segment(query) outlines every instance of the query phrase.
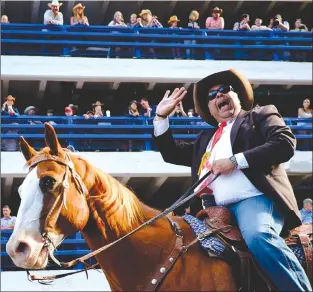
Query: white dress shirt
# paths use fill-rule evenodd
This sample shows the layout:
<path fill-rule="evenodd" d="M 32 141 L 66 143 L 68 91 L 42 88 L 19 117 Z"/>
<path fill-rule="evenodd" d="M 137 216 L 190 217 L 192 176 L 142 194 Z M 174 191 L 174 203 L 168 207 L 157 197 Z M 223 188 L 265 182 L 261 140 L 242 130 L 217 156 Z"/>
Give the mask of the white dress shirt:
<path fill-rule="evenodd" d="M 53 10 L 47 10 L 44 15 L 44 24 L 48 24 L 63 25 L 63 15 L 60 11 L 56 16 L 52 11 Z"/>
<path fill-rule="evenodd" d="M 245 199 L 263 194 L 255 187 L 243 173 L 240 169 L 248 168 L 249 166 L 243 153 L 235 154 L 238 165 L 237 169 L 230 174 L 226 175 L 220 175 L 209 187 L 213 192 L 215 199 L 217 205 L 227 205 L 238 202 Z M 229 158 L 233 155 L 230 138 L 231 130 L 235 120 L 228 121 L 226 126 L 224 128 L 221 137 L 215 145 L 209 158 L 209 163 L 212 164 L 214 160 Z M 154 135 L 157 136 L 161 135 L 167 131 L 169 127 L 169 122 L 168 118 L 163 120 L 154 121 Z M 203 170 L 200 174 L 199 179 L 207 172 Z M 210 175 L 208 181 L 214 178 L 214 175 Z M 207 147 L 208 148 L 214 136 L 213 136 Z"/>

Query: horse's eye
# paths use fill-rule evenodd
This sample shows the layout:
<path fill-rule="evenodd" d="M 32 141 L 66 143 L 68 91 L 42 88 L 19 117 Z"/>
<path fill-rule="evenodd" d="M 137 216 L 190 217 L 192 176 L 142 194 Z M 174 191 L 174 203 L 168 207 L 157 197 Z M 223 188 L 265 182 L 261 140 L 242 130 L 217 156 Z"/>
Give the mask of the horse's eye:
<path fill-rule="evenodd" d="M 49 176 L 47 176 L 40 179 L 40 187 L 47 190 L 52 189 L 54 185 L 56 182 L 57 181 L 53 178 Z"/>

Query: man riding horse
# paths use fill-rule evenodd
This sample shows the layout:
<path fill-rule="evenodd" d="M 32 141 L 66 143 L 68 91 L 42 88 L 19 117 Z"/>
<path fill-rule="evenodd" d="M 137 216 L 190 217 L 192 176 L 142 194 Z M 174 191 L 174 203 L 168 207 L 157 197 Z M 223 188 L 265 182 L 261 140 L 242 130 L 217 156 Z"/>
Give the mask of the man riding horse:
<path fill-rule="evenodd" d="M 185 96 L 187 92 L 184 87 L 175 89 L 171 96 L 168 90 L 157 108 L 154 123 L 154 135 L 155 141 L 165 162 L 192 167 L 192 179 L 194 183 L 209 171 L 220 176 L 208 186 L 214 175 L 208 176 L 198 193 L 213 194 L 217 205 L 227 207 L 235 217 L 244 239 L 260 268 L 277 289 L 281 291 L 313 291 L 303 268 L 282 237 L 289 230 L 302 224 L 295 196 L 283 165 L 295 154 L 296 140 L 289 127 L 288 128 L 274 105 L 252 107 L 253 103 L 253 91 L 250 83 L 242 74 L 235 70 L 228 70 L 210 75 L 200 81 L 195 85 L 193 95 L 196 110 L 204 121 L 211 125 L 218 125 L 219 129 L 213 136 L 211 132 L 204 131 L 199 134 L 196 140 L 190 143 L 175 143 L 169 124 L 168 116 Z M 191 204 L 191 213 L 196 214 L 200 209 L 200 200 L 196 198 Z"/>

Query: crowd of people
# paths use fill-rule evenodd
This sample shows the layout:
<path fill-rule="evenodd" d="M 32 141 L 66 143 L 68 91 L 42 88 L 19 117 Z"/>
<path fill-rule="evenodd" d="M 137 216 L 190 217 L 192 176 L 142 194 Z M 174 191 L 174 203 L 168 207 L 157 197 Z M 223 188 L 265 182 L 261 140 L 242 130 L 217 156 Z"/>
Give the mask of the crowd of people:
<path fill-rule="evenodd" d="M 290 28 L 289 22 L 283 19 L 283 18 L 279 13 L 270 19 L 268 25 L 263 25 L 263 19 L 259 17 L 255 18 L 253 24 L 250 23 L 250 14 L 244 13 L 233 26 L 233 30 L 248 30 L 261 31 L 265 30 L 282 31 L 309 31 L 302 18 L 295 18 L 293 28 Z M 141 27 L 152 27 L 161 28 L 167 26 L 171 28 L 183 28 L 179 26 L 180 18 L 176 15 L 172 15 L 168 20 L 166 25 L 161 24 L 157 16 L 152 13 L 149 9 L 142 9 L 141 13 L 132 13 L 129 18 L 129 21 L 125 21 L 123 14 L 119 11 L 114 12 L 113 18 L 108 24 L 108 26 Z M 191 11 L 189 15 L 189 21 L 186 28 L 197 29 L 204 28 L 208 30 L 223 30 L 225 27 L 225 21 L 223 17 L 223 8 L 216 7 L 212 9 L 212 14 L 205 21 L 204 25 L 199 24 L 199 12 L 196 10 Z M 58 0 L 54 0 L 50 3 L 48 3 L 49 8 L 44 15 L 44 24 L 51 25 L 64 25 L 64 18 L 60 8 L 63 5 Z M 85 6 L 79 3 L 73 7 L 73 16 L 70 17 L 69 24 L 72 25 L 90 25 L 88 18 L 85 14 Z M 1 20 L 2 23 L 9 23 L 9 19 L 7 15 L 2 15 Z"/>

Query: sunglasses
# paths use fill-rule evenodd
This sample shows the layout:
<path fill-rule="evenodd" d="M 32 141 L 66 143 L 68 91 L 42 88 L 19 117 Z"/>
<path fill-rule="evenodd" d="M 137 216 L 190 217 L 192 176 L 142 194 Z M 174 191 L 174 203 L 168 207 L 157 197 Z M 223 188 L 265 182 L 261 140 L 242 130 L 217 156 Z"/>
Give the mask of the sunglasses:
<path fill-rule="evenodd" d="M 216 98 L 217 94 L 220 92 L 225 94 L 231 91 L 234 91 L 233 87 L 230 85 L 221 85 L 219 88 L 212 90 L 208 92 L 208 100 L 212 100 Z"/>

